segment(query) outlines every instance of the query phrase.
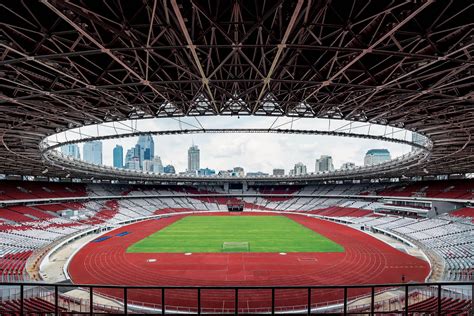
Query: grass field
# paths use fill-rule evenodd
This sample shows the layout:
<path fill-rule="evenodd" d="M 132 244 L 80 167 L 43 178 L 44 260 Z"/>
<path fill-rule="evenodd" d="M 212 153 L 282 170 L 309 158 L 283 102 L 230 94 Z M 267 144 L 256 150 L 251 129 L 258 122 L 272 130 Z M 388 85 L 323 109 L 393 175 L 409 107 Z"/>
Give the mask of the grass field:
<path fill-rule="evenodd" d="M 130 253 L 217 253 L 224 252 L 223 243 L 244 243 L 248 244 L 248 249 L 234 252 L 263 252 L 267 253 L 276 252 L 343 252 L 343 247 L 338 244 L 294 221 L 284 216 L 188 216 L 154 233 L 130 246 L 126 251 Z"/>

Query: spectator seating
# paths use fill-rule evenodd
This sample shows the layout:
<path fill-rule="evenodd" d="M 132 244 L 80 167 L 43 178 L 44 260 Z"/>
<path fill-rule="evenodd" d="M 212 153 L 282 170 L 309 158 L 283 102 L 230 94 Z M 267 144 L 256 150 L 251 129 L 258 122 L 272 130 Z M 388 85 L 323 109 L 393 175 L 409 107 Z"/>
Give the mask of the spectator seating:
<path fill-rule="evenodd" d="M 357 227 L 363 226 L 377 228 L 392 232 L 424 246 L 435 252 L 444 259 L 445 267 L 444 279 L 448 280 L 463 281 L 472 280 L 474 273 L 473 269 L 474 265 L 474 225 L 470 220 L 460 219 L 453 221 L 453 217 L 449 215 L 444 215 L 431 219 L 423 219 L 405 218 L 393 216 L 382 216 L 377 218 L 363 217 L 346 217 L 345 219 L 352 222 Z"/>
<path fill-rule="evenodd" d="M 423 181 L 404 184 L 395 184 L 387 187 L 377 192 L 378 195 L 389 196 L 405 196 L 409 197 L 413 196 L 441 198 L 462 199 L 473 199 L 474 195 L 474 182 L 471 180 L 451 180 L 449 181 Z"/>
<path fill-rule="evenodd" d="M 444 315 L 469 315 L 472 303 L 472 300 L 462 299 L 456 299 L 447 297 L 443 297 L 441 300 L 441 309 Z M 411 315 L 429 315 L 437 313 L 438 303 L 438 297 L 431 297 L 424 300 L 409 306 L 408 310 Z"/>
<path fill-rule="evenodd" d="M 146 196 L 139 199 L 107 200 L 96 200 L 85 202 L 69 202 L 54 204 L 36 204 L 4 207 L 0 209 L 0 268 L 4 277 L 14 279 L 18 276 L 24 277 L 24 264 L 31 252 L 67 235 L 102 224 L 113 224 L 141 217 L 187 211 L 227 211 L 227 203 L 244 203 L 247 210 L 300 212 L 347 221 L 357 228 L 364 227 L 373 227 L 387 230 L 428 247 L 440 255 L 445 261 L 445 280 L 472 280 L 474 263 L 473 252 L 473 208 L 464 208 L 447 215 L 443 215 L 433 219 L 421 219 L 375 214 L 374 210 L 380 208 L 382 203 L 343 198 L 337 195 L 375 194 L 411 196 L 423 193 L 427 196 L 449 196 L 468 197 L 472 192 L 472 181 L 437 181 L 402 184 L 335 184 L 286 187 L 278 186 L 250 187 L 248 192 L 252 193 L 293 195 L 285 198 L 268 199 L 262 196 L 239 198 L 230 198 L 220 195 L 223 191 L 222 187 L 216 186 L 184 187 L 180 186 L 142 186 L 60 183 L 42 183 L 11 181 L 0 182 L 0 199 L 13 199 L 79 196 L 103 196 L 107 195 Z M 206 197 L 198 195 L 216 193 L 216 197 Z M 173 195 L 173 198 L 160 198 L 159 195 Z M 332 195 L 328 198 L 320 195 Z M 315 195 L 310 197 L 302 195 Z"/>
<path fill-rule="evenodd" d="M 38 182 L 22 181 L 2 181 L 0 185 L 0 200 L 25 199 L 52 198 L 86 196 L 87 194 L 85 184 L 73 183 Z"/>
<path fill-rule="evenodd" d="M 466 207 L 464 208 L 462 208 L 450 213 L 451 216 L 467 218 L 474 222 L 474 208 Z"/>
<path fill-rule="evenodd" d="M 19 251 L 13 247 L 2 247 L 1 251 L 0 264 L 0 270 L 1 280 L 6 282 L 19 281 L 24 280 L 24 270 L 26 261 L 30 255 L 31 255 L 32 251 Z"/>
<path fill-rule="evenodd" d="M 54 304 L 40 298 L 28 298 L 23 300 L 24 307 L 24 311 L 29 315 L 36 315 L 55 314 L 55 308 Z M 0 302 L 0 313 L 3 315 L 19 315 L 20 311 L 20 300 L 8 300 Z M 66 308 L 59 308 L 59 312 L 66 312 Z"/>

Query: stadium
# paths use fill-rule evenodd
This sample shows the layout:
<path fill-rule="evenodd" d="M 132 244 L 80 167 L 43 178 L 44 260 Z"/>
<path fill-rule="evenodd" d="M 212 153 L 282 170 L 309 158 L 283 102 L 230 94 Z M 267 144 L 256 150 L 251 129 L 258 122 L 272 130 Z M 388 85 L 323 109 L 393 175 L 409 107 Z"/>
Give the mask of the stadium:
<path fill-rule="evenodd" d="M 447 1 L 422 0 L 392 1 L 327 0 L 229 1 L 194 0 L 90 1 L 33 0 L 3 2 L 0 20 L 0 315 L 204 314 L 425 315 L 473 315 L 474 269 L 474 34 L 473 3 L 467 0 Z M 199 172 L 199 152 L 194 143 L 188 152 L 187 172 L 168 172 L 152 169 L 153 149 L 138 148 L 127 167 L 93 162 L 62 150 L 97 143 L 178 139 L 171 147 L 180 147 L 187 137 L 216 137 L 232 157 L 242 134 L 257 141 L 271 135 L 272 145 L 291 149 L 277 155 L 262 140 L 260 157 L 246 151 L 249 161 L 270 163 L 280 156 L 303 155 L 305 146 L 298 146 L 300 136 L 315 143 L 326 136 L 331 139 L 325 149 L 340 148 L 348 156 L 350 142 L 368 144 L 365 166 L 346 165 L 335 171 L 326 155 L 316 160 L 315 173 L 298 163 L 292 172 L 244 173 L 240 167 L 217 174 Z M 407 149 L 398 156 L 386 158 L 388 149 L 374 149 L 380 143 Z M 248 120 L 271 123 L 251 125 Z"/>

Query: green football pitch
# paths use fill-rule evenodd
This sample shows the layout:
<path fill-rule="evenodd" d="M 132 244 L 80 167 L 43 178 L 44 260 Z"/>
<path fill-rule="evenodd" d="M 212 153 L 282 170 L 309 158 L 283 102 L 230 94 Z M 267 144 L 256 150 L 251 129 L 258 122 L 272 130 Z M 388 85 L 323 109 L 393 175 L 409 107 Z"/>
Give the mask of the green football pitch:
<path fill-rule="evenodd" d="M 126 250 L 130 253 L 202 253 L 237 252 L 263 252 L 267 253 L 278 252 L 344 252 L 343 247 L 323 236 L 284 216 L 250 216 L 240 215 L 238 216 L 187 216 L 135 243 Z"/>

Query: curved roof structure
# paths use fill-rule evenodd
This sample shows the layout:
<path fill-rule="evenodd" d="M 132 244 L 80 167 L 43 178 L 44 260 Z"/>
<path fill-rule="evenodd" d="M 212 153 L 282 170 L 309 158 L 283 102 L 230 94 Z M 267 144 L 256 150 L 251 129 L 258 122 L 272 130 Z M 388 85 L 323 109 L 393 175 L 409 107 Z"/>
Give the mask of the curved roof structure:
<path fill-rule="evenodd" d="M 468 14 L 474 5 L 469 1 L 399 1 L 389 2 L 373 0 L 291 1 L 219 1 L 199 0 L 89 1 L 85 2 L 42 0 L 38 1 L 13 1 L 3 5 L 0 20 L 0 174 L 38 175 L 63 176 L 71 172 L 50 165 L 42 158 L 39 145 L 43 137 L 71 128 L 103 122 L 124 120 L 132 118 L 205 115 L 261 115 L 329 118 L 371 122 L 406 128 L 427 136 L 433 143 L 432 156 L 418 167 L 402 171 L 406 175 L 464 173 L 474 171 L 474 149 L 472 137 L 474 127 L 473 68 L 474 45 L 472 16 Z"/>

